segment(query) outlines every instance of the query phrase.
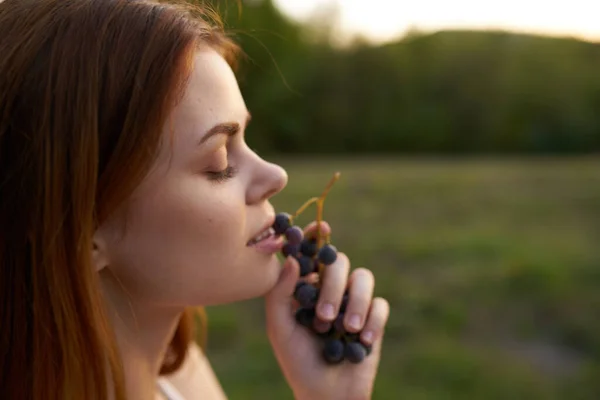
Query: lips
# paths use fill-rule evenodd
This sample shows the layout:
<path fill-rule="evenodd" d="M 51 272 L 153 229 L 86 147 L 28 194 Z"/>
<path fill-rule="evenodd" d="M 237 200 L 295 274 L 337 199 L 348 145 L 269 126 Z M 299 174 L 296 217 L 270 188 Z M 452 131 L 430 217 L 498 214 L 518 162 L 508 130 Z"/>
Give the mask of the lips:
<path fill-rule="evenodd" d="M 275 235 L 275 232 L 273 228 L 269 227 L 269 228 L 263 231 L 249 241 L 248 240 L 247 246 L 251 246 L 269 238 Z"/>
<path fill-rule="evenodd" d="M 273 223 L 274 223 L 275 217 L 273 216 L 267 221 L 261 230 L 250 239 L 247 243 L 248 247 L 249 246 L 253 245 L 270 237 L 275 235 L 275 233 L 272 227 Z"/>

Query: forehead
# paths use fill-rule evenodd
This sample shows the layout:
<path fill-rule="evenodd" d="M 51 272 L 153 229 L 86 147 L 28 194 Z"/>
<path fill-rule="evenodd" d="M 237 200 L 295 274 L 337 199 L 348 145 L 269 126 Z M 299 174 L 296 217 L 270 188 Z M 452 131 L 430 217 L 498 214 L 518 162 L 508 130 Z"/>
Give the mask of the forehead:
<path fill-rule="evenodd" d="M 175 133 L 188 145 L 190 140 L 197 141 L 214 125 L 226 122 L 235 122 L 242 123 L 246 120 L 247 110 L 234 73 L 224 58 L 213 49 L 204 49 L 196 52 L 193 59 L 192 69 L 181 101 L 175 106 L 172 116 Z"/>
<path fill-rule="evenodd" d="M 211 108 L 215 103 L 241 107 L 244 106 L 242 97 L 234 73 L 224 58 L 214 50 L 210 49 L 204 49 L 196 52 L 193 59 L 193 66 L 186 91 L 184 96 L 184 100 L 192 101 L 197 103 L 202 106 Z"/>

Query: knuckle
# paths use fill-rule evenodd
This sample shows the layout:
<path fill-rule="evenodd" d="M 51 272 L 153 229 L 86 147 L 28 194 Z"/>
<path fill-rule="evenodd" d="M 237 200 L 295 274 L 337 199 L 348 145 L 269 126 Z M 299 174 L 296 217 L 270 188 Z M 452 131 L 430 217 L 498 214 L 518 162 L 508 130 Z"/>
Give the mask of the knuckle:
<path fill-rule="evenodd" d="M 355 278 L 362 279 L 375 282 L 374 281 L 374 276 L 373 272 L 369 269 L 363 267 L 359 267 L 354 270 L 352 274 L 353 274 Z"/>
<path fill-rule="evenodd" d="M 366 331 L 370 331 L 372 334 L 372 339 L 375 340 L 380 337 L 381 334 L 383 330 L 379 324 L 375 323 L 371 320 L 368 320 L 363 330 Z"/>
<path fill-rule="evenodd" d="M 341 303 L 341 299 L 338 295 L 339 290 L 337 285 L 331 285 L 327 286 L 323 286 L 319 296 L 318 303 L 323 304 L 327 303 L 335 305 Z"/>
<path fill-rule="evenodd" d="M 356 313 L 365 314 L 368 312 L 370 304 L 370 299 L 367 293 L 361 292 L 350 296 L 349 300 L 348 309 L 350 313 Z"/>
<path fill-rule="evenodd" d="M 341 301 L 329 291 L 324 293 L 323 294 L 319 299 L 319 303 L 322 307 L 322 305 L 329 304 L 334 305 L 332 306 L 337 307 Z"/>
<path fill-rule="evenodd" d="M 369 312 L 369 301 L 359 300 L 353 304 L 348 307 L 350 309 L 350 313 L 353 314 L 359 314 L 363 316 L 363 317 L 367 315 Z"/>
<path fill-rule="evenodd" d="M 323 232 L 328 233 L 332 232 L 331 231 L 330 225 L 325 221 L 321 221 L 320 224 L 315 221 L 313 221 L 306 225 L 304 229 L 305 233 L 315 233 L 317 230 L 317 228 L 320 228 Z"/>
<path fill-rule="evenodd" d="M 335 265 L 343 266 L 344 267 L 348 267 L 350 266 L 350 262 L 348 257 L 347 256 L 344 252 L 338 252 L 337 254 L 337 258 L 334 264 Z"/>
<path fill-rule="evenodd" d="M 384 324 L 389 317 L 390 309 L 388 301 L 379 297 L 373 300 L 372 311 L 373 318 L 381 324 Z"/>
<path fill-rule="evenodd" d="M 378 306 L 384 313 L 389 313 L 390 307 L 389 303 L 387 300 L 387 299 L 380 297 L 375 297 L 373 300 L 374 305 Z"/>

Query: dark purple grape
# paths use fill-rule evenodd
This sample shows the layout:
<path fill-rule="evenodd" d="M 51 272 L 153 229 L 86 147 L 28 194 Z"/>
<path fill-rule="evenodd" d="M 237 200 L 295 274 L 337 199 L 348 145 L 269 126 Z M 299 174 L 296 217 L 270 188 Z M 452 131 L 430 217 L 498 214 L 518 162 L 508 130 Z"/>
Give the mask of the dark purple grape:
<path fill-rule="evenodd" d="M 285 236 L 289 244 L 290 243 L 299 246 L 303 239 L 304 235 L 304 234 L 301 228 L 297 226 L 292 226 L 285 231 Z"/>
<path fill-rule="evenodd" d="M 280 235 L 284 233 L 291 225 L 291 215 L 287 213 L 283 212 L 277 214 L 274 222 L 272 227 L 274 230 L 276 235 Z"/>
<path fill-rule="evenodd" d="M 334 321 L 333 325 L 336 331 L 342 334 L 345 333 L 344 322 L 344 316 L 345 314 L 343 312 L 339 314 L 338 315 Z"/>
<path fill-rule="evenodd" d="M 316 239 L 312 238 L 306 238 L 301 242 L 300 247 L 300 252 L 304 255 L 312 258 L 312 257 L 316 255 L 318 249 L 317 247 L 317 243 Z"/>
<path fill-rule="evenodd" d="M 299 246 L 294 244 L 288 243 L 286 243 L 282 248 L 282 254 L 286 257 L 290 256 L 288 255 L 296 256 L 299 250 Z"/>
<path fill-rule="evenodd" d="M 296 311 L 295 316 L 295 318 L 298 323 L 303 326 L 308 328 L 312 328 L 314 320 L 316 314 L 314 308 L 300 308 Z"/>
<path fill-rule="evenodd" d="M 307 282 L 302 281 L 298 281 L 295 286 L 294 295 L 294 297 L 296 292 L 297 292 L 299 288 L 308 284 Z"/>
<path fill-rule="evenodd" d="M 330 265 L 334 263 L 336 261 L 337 257 L 337 250 L 334 245 L 326 244 L 320 249 L 318 253 L 318 257 L 319 261 L 325 265 Z"/>
<path fill-rule="evenodd" d="M 313 272 L 313 260 L 310 258 L 306 256 L 302 256 L 298 258 L 297 259 L 300 266 L 300 276 L 304 277 L 312 272 Z"/>
<path fill-rule="evenodd" d="M 323 350 L 323 356 L 326 362 L 330 364 L 337 364 L 343 361 L 344 357 L 344 344 L 342 341 L 335 339 L 330 339 L 325 342 Z"/>
<path fill-rule="evenodd" d="M 319 291 L 314 285 L 306 284 L 301 286 L 295 291 L 294 296 L 296 300 L 297 300 L 301 307 L 310 308 L 314 307 L 318 299 Z"/>
<path fill-rule="evenodd" d="M 352 363 L 359 363 L 363 361 L 367 354 L 367 350 L 363 344 L 359 342 L 347 342 L 345 345 L 345 350 L 344 354 L 346 359 Z"/>

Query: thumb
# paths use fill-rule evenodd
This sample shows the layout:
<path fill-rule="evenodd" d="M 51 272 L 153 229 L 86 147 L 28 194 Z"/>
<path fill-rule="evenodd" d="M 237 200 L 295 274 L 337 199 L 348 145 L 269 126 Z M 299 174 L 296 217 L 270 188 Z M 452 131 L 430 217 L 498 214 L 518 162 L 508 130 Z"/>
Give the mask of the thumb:
<path fill-rule="evenodd" d="M 266 295 L 265 299 L 266 315 L 269 328 L 277 332 L 284 332 L 288 329 L 293 329 L 294 325 L 294 317 L 292 313 L 292 308 L 293 294 L 297 282 L 299 278 L 299 264 L 292 256 L 288 256 L 284 262 L 282 270 L 278 280 L 276 284 L 270 292 Z"/>

